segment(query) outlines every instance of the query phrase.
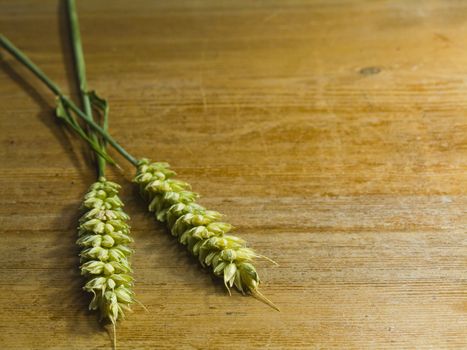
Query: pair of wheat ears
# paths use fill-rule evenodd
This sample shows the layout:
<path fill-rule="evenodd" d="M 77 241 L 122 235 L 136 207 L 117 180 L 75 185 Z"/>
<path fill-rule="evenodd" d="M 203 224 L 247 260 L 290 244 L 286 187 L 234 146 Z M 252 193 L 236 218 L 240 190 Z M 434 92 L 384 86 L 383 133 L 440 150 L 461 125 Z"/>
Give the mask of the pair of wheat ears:
<path fill-rule="evenodd" d="M 130 233 L 129 216 L 123 211 L 123 203 L 118 195 L 119 185 L 106 179 L 105 172 L 106 163 L 116 164 L 106 151 L 106 146 L 108 142 L 136 168 L 136 175 L 133 180 L 139 187 L 142 197 L 149 203 L 148 210 L 154 214 L 158 221 L 166 223 L 172 235 L 196 258 L 202 266 L 207 268 L 216 276 L 222 278 L 228 291 L 234 286 L 242 293 L 249 293 L 276 309 L 278 308 L 258 291 L 260 280 L 258 274 L 253 264 L 253 260 L 260 257 L 265 258 L 246 246 L 246 242 L 240 238 L 229 234 L 233 226 L 222 221 L 222 216 L 219 212 L 208 210 L 195 202 L 199 195 L 192 191 L 189 184 L 174 178 L 175 174 L 167 163 L 151 162 L 147 159 L 136 159 L 114 140 L 107 130 L 108 120 L 108 106 L 107 102 L 88 90 L 85 72 L 85 67 L 75 1 L 67 0 L 67 5 L 74 56 L 82 102 L 82 108 L 78 108 L 28 57 L 5 37 L 0 34 L 0 45 L 17 59 L 41 80 L 57 97 L 56 116 L 87 142 L 95 153 L 98 170 L 98 180 L 90 186 L 82 205 L 85 211 L 79 221 L 77 244 L 81 247 L 81 272 L 86 280 L 83 289 L 94 296 L 88 308 L 99 311 L 101 319 L 110 321 L 113 327 L 115 348 L 115 325 L 118 319 L 122 319 L 135 301 L 131 263 L 132 250 L 129 246 L 133 240 Z M 89 128 L 83 128 L 76 118 L 83 120 Z M 100 124 L 96 122 L 99 116 Z"/>

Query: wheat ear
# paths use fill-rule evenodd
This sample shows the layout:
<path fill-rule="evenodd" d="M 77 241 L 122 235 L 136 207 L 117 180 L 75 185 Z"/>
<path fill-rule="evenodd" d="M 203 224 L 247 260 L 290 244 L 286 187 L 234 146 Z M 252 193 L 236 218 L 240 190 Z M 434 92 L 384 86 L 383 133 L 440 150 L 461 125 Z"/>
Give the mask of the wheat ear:
<path fill-rule="evenodd" d="M 263 296 L 258 290 L 260 279 L 252 260 L 261 256 L 246 246 L 246 242 L 241 238 L 228 234 L 233 228 L 231 224 L 221 221 L 222 215 L 215 211 L 208 210 L 195 202 L 199 195 L 191 191 L 188 183 L 174 179 L 175 172 L 169 168 L 169 164 L 160 162 L 152 163 L 145 158 L 139 161 L 134 182 L 138 184 L 142 195 L 149 203 L 149 211 L 154 212 L 157 220 L 167 223 L 171 233 L 176 237 L 181 244 L 185 245 L 190 253 L 197 258 L 202 266 L 210 268 L 214 275 L 223 278 L 225 285 L 230 294 L 230 288 L 234 286 L 243 293 L 248 292 L 277 309 L 275 305 Z"/>
<path fill-rule="evenodd" d="M 83 206 L 86 211 L 79 221 L 80 224 L 78 228 L 79 238 L 76 243 L 83 249 L 80 254 L 81 260 L 81 274 L 85 276 L 86 283 L 83 289 L 88 292 L 93 294 L 93 298 L 89 306 L 90 310 L 98 310 L 102 319 L 108 319 L 114 325 L 119 318 L 124 318 L 126 311 L 131 311 L 130 306 L 134 301 L 132 269 L 128 258 L 133 254 L 128 245 L 134 240 L 130 237 L 129 216 L 122 210 L 123 204 L 118 195 L 118 190 L 120 186 L 102 177 L 90 187 L 84 198 Z"/>

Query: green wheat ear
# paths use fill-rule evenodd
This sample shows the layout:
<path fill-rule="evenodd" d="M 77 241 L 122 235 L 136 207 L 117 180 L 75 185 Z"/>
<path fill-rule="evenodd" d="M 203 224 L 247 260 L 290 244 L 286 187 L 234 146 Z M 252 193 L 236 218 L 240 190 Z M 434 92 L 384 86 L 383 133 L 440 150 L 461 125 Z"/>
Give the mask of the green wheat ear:
<path fill-rule="evenodd" d="M 253 263 L 254 258 L 263 257 L 246 246 L 246 242 L 241 238 L 228 234 L 233 228 L 231 224 L 221 221 L 222 215 L 215 211 L 208 210 L 195 202 L 199 195 L 192 192 L 189 183 L 174 179 L 175 172 L 170 169 L 168 163 L 151 163 L 148 159 L 143 159 L 138 162 L 137 173 L 133 181 L 139 185 L 142 196 L 149 202 L 149 212 L 154 212 L 157 219 L 162 222 L 166 222 L 171 232 L 181 244 L 185 245 L 190 253 L 197 258 L 202 266 L 210 269 L 215 275 L 223 279 L 225 285 L 230 294 L 230 288 L 234 286 L 242 293 L 250 293 L 276 309 L 275 305 L 260 293 L 258 289 L 260 279 Z"/>
<path fill-rule="evenodd" d="M 80 254 L 81 260 L 81 274 L 86 278 L 86 283 L 83 289 L 88 292 L 93 294 L 93 298 L 89 306 L 89 310 L 99 310 L 101 319 L 107 319 L 114 325 L 119 318 L 124 318 L 126 311 L 131 311 L 130 306 L 134 301 L 132 269 L 128 258 L 132 255 L 132 250 L 128 246 L 133 240 L 130 236 L 129 216 L 122 210 L 123 204 L 118 195 L 119 185 L 101 177 L 90 188 L 84 198 L 83 206 L 86 211 L 79 221 L 78 231 L 79 235 L 77 243 L 82 249 Z"/>

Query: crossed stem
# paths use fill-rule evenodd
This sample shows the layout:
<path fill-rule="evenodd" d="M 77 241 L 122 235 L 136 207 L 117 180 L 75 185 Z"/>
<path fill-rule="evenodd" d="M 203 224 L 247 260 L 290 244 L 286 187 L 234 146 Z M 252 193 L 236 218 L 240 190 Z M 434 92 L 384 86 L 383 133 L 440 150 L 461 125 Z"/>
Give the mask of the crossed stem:
<path fill-rule="evenodd" d="M 128 152 L 105 130 L 92 119 L 91 119 L 66 96 L 62 92 L 59 86 L 54 82 L 18 48 L 2 34 L 0 34 L 0 45 L 28 69 L 38 78 L 63 102 L 64 106 L 70 109 L 77 117 L 81 119 L 90 127 L 99 134 L 123 156 L 127 160 L 136 167 L 138 166 L 138 160 Z M 92 140 L 88 138 L 84 139 L 92 146 L 93 144 Z M 103 156 L 105 155 L 102 151 L 99 155 Z"/>

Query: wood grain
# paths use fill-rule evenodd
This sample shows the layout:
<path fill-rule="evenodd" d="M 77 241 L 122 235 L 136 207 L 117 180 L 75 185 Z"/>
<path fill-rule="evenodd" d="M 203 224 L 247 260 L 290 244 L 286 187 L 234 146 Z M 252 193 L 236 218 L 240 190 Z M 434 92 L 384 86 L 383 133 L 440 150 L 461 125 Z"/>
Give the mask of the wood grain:
<path fill-rule="evenodd" d="M 229 298 L 222 285 L 204 272 L 148 214 L 130 182 L 132 168 L 125 164 L 125 175 L 111 170 L 109 177 L 124 184 L 123 198 L 132 217 L 136 254 L 133 261 L 138 299 L 150 310 L 147 314 L 139 307 L 118 327 L 119 349 L 467 349 L 466 250 L 467 160 L 467 4 L 463 2 L 355 1 L 125 1 L 81 0 L 78 5 L 90 86 L 111 102 L 110 132 L 136 156 L 168 161 L 202 196 L 202 204 L 224 212 L 251 246 L 280 263 L 279 268 L 262 261 L 257 264 L 264 282 L 261 290 L 282 308 L 277 313 L 253 298 L 235 293 Z M 81 197 L 95 177 L 86 147 L 67 133 L 53 120 L 53 97 L 6 53 L 2 56 L 0 74 L 0 228 L 0 349 L 110 349 L 110 338 L 93 313 L 87 312 L 88 297 L 80 290 L 75 229 Z M 57 1 L 1 1 L 0 6 L 1 30 L 72 95 L 76 97 L 62 4 Z"/>

